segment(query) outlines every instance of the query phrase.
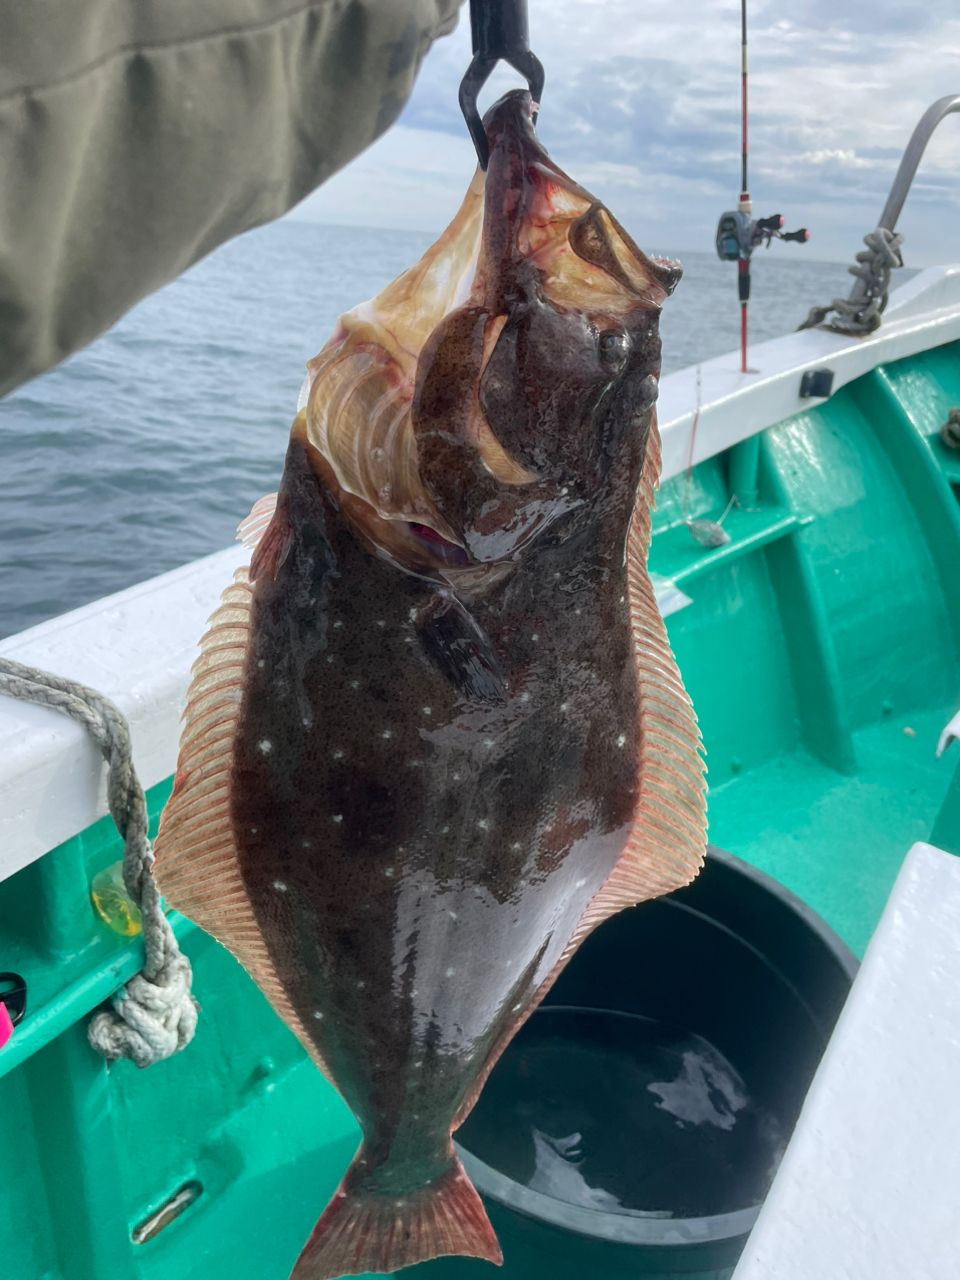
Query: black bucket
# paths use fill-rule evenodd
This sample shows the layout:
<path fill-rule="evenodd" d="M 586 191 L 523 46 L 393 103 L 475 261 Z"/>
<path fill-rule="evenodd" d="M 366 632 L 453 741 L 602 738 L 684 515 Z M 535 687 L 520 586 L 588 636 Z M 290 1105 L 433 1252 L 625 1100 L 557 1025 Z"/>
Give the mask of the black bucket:
<path fill-rule="evenodd" d="M 509 1046 L 457 1140 L 468 1172 L 484 1197 L 505 1254 L 502 1276 L 526 1280 L 590 1280 L 682 1274 L 718 1280 L 733 1268 L 759 1210 L 858 965 L 854 956 L 820 918 L 777 882 L 730 855 L 711 848 L 703 873 L 684 890 L 620 914 L 608 922 L 581 947 L 541 1007 Z M 491 1275 L 485 1264 L 452 1258 L 427 1265 L 433 1277 Z"/>

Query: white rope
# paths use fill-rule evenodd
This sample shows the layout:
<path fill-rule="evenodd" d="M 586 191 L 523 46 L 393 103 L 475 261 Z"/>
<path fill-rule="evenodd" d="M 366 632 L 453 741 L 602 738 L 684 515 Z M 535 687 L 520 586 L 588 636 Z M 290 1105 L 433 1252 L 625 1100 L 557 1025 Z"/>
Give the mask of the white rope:
<path fill-rule="evenodd" d="M 92 1019 L 87 1033 L 92 1046 L 108 1060 L 127 1058 L 143 1068 L 174 1054 L 191 1042 L 197 1025 L 197 1005 L 191 994 L 192 972 L 162 908 L 162 900 L 152 872 L 154 857 L 147 835 L 147 815 L 144 795 L 133 765 L 129 726 L 119 709 L 105 697 L 82 684 L 0 657 L 0 693 L 62 711 L 87 727 L 108 765 L 108 808 L 124 842 L 123 880 L 128 894 L 142 912 L 145 958 L 143 969 L 112 997 L 112 1011 L 100 1011 Z"/>
<path fill-rule="evenodd" d="M 888 299 L 891 269 L 904 266 L 901 251 L 903 236 L 884 227 L 879 227 L 863 238 L 867 248 L 857 253 L 855 265 L 848 268 L 849 273 L 865 282 L 866 293 L 855 300 L 835 298 L 829 306 L 812 308 L 804 322 L 799 326 L 801 330 L 826 323 L 829 328 L 842 332 L 860 335 L 871 333 L 879 327 Z M 827 323 L 827 316 L 833 310 L 837 315 Z"/>

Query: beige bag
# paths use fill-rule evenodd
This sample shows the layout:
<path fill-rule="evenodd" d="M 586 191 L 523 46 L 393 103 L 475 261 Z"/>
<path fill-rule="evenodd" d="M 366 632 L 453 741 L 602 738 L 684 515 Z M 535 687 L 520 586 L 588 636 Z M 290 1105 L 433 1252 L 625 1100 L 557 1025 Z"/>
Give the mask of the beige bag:
<path fill-rule="evenodd" d="M 410 92 L 422 58 L 433 40 L 454 27 L 459 0 L 136 0 L 0 0 L 0 394 L 53 365 L 98 335 L 145 295 L 166 283 L 225 240 L 282 214 L 367 146 L 394 121 Z"/>

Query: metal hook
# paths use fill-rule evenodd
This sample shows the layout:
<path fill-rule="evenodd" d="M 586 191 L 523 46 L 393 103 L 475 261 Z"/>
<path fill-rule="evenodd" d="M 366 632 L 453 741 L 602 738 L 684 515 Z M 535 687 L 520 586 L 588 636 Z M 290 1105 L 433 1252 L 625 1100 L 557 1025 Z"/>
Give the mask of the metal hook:
<path fill-rule="evenodd" d="M 505 61 L 525 78 L 535 106 L 534 120 L 544 86 L 545 74 L 542 65 L 529 46 L 527 0 L 471 0 L 470 9 L 473 57 L 460 85 L 459 94 L 460 107 L 473 140 L 481 168 L 486 169 L 489 158 L 488 140 L 477 107 L 479 93 L 499 60 Z"/>

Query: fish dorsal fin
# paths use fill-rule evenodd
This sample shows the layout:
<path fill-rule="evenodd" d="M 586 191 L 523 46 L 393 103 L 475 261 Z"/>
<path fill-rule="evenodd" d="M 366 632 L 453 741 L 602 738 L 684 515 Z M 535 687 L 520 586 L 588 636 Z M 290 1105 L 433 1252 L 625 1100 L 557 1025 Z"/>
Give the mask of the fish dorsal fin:
<path fill-rule="evenodd" d="M 231 815 L 231 795 L 234 743 L 240 712 L 253 597 L 248 568 L 239 568 L 211 618 L 197 659 L 188 693 L 174 789 L 162 815 L 155 847 L 157 881 L 168 902 L 221 942 L 241 963 L 323 1072 L 330 1075 L 282 987 L 257 922 L 239 868 Z M 254 547 L 271 520 L 276 494 L 259 501 L 241 527 L 245 542 Z"/>
<path fill-rule="evenodd" d="M 604 885 L 589 903 L 559 960 L 521 1013 L 494 1045 L 485 1065 L 457 1114 L 454 1129 L 469 1115 L 495 1063 L 522 1024 L 534 1012 L 583 941 L 610 916 L 639 903 L 673 891 L 690 882 L 701 868 L 706 848 L 706 792 L 701 738 L 693 707 L 681 681 L 647 570 L 652 515 L 661 462 L 660 440 L 655 417 L 651 421 L 644 465 L 627 539 L 626 570 L 640 726 L 637 794 L 632 828 L 622 854 Z"/>

